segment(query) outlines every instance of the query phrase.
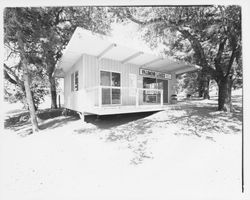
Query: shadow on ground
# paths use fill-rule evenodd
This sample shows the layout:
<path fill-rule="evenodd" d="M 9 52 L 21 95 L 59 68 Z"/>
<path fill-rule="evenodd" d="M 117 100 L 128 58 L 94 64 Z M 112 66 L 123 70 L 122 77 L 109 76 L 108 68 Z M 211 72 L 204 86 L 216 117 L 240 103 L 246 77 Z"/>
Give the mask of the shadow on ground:
<path fill-rule="evenodd" d="M 130 122 L 133 122 L 144 118 L 154 114 L 157 112 L 156 111 L 154 112 L 150 112 L 134 113 L 115 115 L 105 115 L 101 116 L 91 115 L 85 117 L 85 121 L 94 125 L 98 128 L 101 129 L 108 129 L 112 128 L 126 124 Z"/>
<path fill-rule="evenodd" d="M 41 110 L 37 111 L 39 129 L 41 130 L 48 129 L 52 129 L 63 126 L 72 121 L 78 120 L 80 118 L 74 115 L 72 116 L 62 116 L 62 113 L 63 109 L 43 109 L 45 110 Z M 24 111 L 21 113 L 17 112 L 11 112 L 7 113 L 4 124 L 4 128 L 13 130 L 22 136 L 26 136 L 32 133 L 31 128 L 30 116 L 28 111 Z"/>
<path fill-rule="evenodd" d="M 39 124 L 39 128 L 40 130 L 49 129 L 53 129 L 64 126 L 65 125 L 73 121 L 79 120 L 79 118 L 77 117 L 72 116 L 68 116 L 66 117 L 62 116 L 62 117 L 56 119 L 50 120 L 48 120 L 44 122 L 40 125 Z"/>

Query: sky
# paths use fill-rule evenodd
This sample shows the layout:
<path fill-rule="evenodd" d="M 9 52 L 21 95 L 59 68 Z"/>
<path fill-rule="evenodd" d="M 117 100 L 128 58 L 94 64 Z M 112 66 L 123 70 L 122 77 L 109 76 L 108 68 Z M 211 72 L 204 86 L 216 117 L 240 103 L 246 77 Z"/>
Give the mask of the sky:
<path fill-rule="evenodd" d="M 113 29 L 111 32 L 112 36 L 112 40 L 113 40 L 122 45 L 131 47 L 132 49 L 136 49 L 141 50 L 147 53 L 159 54 L 161 49 L 160 48 L 152 50 L 146 43 L 142 38 L 139 29 L 139 25 L 136 24 L 136 23 L 130 22 L 132 23 L 121 24 L 123 23 L 113 23 L 111 27 Z"/>

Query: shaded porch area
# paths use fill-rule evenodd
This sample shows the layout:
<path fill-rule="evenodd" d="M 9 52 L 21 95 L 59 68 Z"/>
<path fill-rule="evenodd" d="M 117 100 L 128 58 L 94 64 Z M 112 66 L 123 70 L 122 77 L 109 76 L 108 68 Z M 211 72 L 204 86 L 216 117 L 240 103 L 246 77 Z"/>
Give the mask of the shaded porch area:
<path fill-rule="evenodd" d="M 115 114 L 134 113 L 141 112 L 145 112 L 158 111 L 163 110 L 165 106 L 164 98 L 164 93 L 163 89 L 141 88 L 122 87 L 106 86 L 97 86 L 95 87 L 86 89 L 86 94 L 90 100 L 87 105 L 84 109 L 84 114 L 108 115 Z"/>

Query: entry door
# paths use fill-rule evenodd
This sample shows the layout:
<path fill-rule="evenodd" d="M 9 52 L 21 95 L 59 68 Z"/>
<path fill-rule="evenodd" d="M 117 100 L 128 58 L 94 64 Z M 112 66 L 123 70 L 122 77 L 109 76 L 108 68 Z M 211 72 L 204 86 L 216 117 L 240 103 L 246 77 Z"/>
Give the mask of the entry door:
<path fill-rule="evenodd" d="M 157 82 L 159 86 L 159 89 L 163 89 L 163 103 L 168 103 L 168 80 L 157 79 Z"/>

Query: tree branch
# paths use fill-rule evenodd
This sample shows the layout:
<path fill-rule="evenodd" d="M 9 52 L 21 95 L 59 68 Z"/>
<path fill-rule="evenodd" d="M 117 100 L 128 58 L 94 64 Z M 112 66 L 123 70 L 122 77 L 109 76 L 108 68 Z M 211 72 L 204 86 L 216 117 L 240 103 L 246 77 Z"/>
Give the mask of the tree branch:
<path fill-rule="evenodd" d="M 11 83 L 15 85 L 18 85 L 17 81 L 12 78 L 4 68 L 4 78 L 7 80 Z"/>
<path fill-rule="evenodd" d="M 223 50 L 224 52 L 224 47 L 227 40 L 227 38 L 224 38 L 224 39 L 219 45 L 218 51 L 215 60 L 214 58 L 215 64 L 218 64 L 219 65 L 221 61 Z"/>
<path fill-rule="evenodd" d="M 124 11 L 126 11 L 126 17 L 132 21 L 138 24 L 143 25 L 143 26 L 157 23 L 163 22 L 167 19 L 166 18 L 165 16 L 159 18 L 151 19 L 147 21 L 142 21 L 135 18 L 134 17 L 131 13 L 129 9 L 128 8 Z"/>
<path fill-rule="evenodd" d="M 230 59 L 228 65 L 227 73 L 226 73 L 225 77 L 227 77 L 229 75 L 232 68 L 233 63 L 236 56 L 236 52 L 237 50 L 238 49 L 234 48 L 231 54 Z"/>
<path fill-rule="evenodd" d="M 20 53 L 20 50 L 19 52 L 17 48 L 12 48 L 9 44 L 5 43 L 3 44 L 8 48 L 14 53 Z"/>
<path fill-rule="evenodd" d="M 6 72 L 10 74 L 14 77 L 16 82 L 20 87 L 24 88 L 24 84 L 22 80 L 20 80 L 20 78 L 16 75 L 14 71 L 4 63 L 4 70 L 6 70 Z M 17 67 L 20 63 L 16 65 Z"/>
<path fill-rule="evenodd" d="M 219 45 L 218 51 L 215 60 L 214 58 L 216 71 L 220 74 L 218 75 L 221 75 L 223 76 L 223 71 L 220 65 L 221 64 L 221 60 L 224 49 L 227 39 L 228 38 L 224 38 L 224 39 Z"/>
<path fill-rule="evenodd" d="M 199 65 L 200 65 L 212 75 L 214 75 L 215 71 L 213 68 L 209 67 L 204 51 L 200 43 L 197 38 L 192 35 L 188 30 L 182 28 L 181 30 L 180 25 L 180 24 L 173 21 L 172 21 L 165 16 L 159 17 L 160 18 L 151 19 L 147 21 L 142 21 L 137 19 L 133 16 L 128 8 L 126 10 L 126 17 L 132 21 L 136 23 L 144 26 L 153 24 L 158 23 L 164 23 L 166 24 L 166 28 L 172 28 L 181 33 L 183 37 L 189 40 L 193 49 L 198 56 L 199 62 L 200 62 Z M 184 19 L 183 22 L 185 21 Z"/>
<path fill-rule="evenodd" d="M 63 11 L 63 8 L 61 8 L 56 12 L 54 12 L 55 16 L 54 26 L 55 24 L 55 26 L 59 24 L 61 22 L 60 19 L 60 15 Z"/>

